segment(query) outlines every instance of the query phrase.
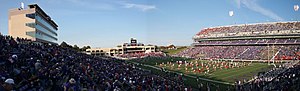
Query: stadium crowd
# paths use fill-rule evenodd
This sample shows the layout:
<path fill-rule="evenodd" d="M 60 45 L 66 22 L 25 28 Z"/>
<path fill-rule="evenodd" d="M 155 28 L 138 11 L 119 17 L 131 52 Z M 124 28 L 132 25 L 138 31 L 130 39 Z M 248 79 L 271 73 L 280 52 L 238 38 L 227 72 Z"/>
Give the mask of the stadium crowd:
<path fill-rule="evenodd" d="M 277 44 L 300 44 L 300 39 L 260 39 L 256 40 L 235 40 L 219 41 L 202 41 L 199 43 L 195 43 L 195 45 L 240 45 L 255 44 L 270 44 L 268 45 Z"/>
<path fill-rule="evenodd" d="M 185 87 L 182 80 L 175 76 L 165 75 L 154 75 L 151 71 L 142 69 L 137 67 L 133 64 L 129 64 L 124 62 L 117 59 L 105 57 L 96 57 L 83 54 L 68 48 L 64 48 L 57 45 L 53 45 L 37 43 L 24 39 L 19 38 L 15 39 L 9 36 L 4 36 L 0 35 L 0 78 L 0 91 L 9 91 L 13 90 L 22 91 L 42 91 L 46 90 L 57 91 L 82 91 L 80 90 L 96 91 L 150 91 L 148 90 L 155 91 L 180 91 L 188 88 Z"/>
<path fill-rule="evenodd" d="M 272 59 L 273 56 L 275 56 L 274 59 L 277 60 L 289 60 L 300 59 L 300 46 L 296 45 L 290 45 L 286 46 L 203 46 L 193 47 L 186 50 L 180 52 L 174 55 L 174 56 L 187 57 L 192 58 L 211 59 L 235 59 L 254 60 L 268 60 Z M 276 52 L 278 52 L 277 56 L 276 53 Z M 270 51 L 274 51 L 273 53 Z M 269 55 L 269 59 L 268 57 Z"/>
<path fill-rule="evenodd" d="M 234 36 L 234 35 L 239 33 L 240 32 L 251 32 L 248 34 L 242 36 L 252 35 L 257 32 L 263 33 L 267 33 L 271 31 L 289 30 L 296 30 L 300 30 L 300 22 L 277 22 L 275 23 L 271 23 L 253 24 L 236 25 L 230 26 L 226 26 L 210 28 L 206 28 L 202 30 L 198 33 L 196 34 L 197 36 L 201 35 L 203 37 L 211 37 L 208 35 L 213 34 L 228 34 L 225 36 Z M 290 31 L 292 32 L 294 31 Z M 235 34 L 232 34 L 233 33 Z"/>
<path fill-rule="evenodd" d="M 300 84 L 300 74 L 299 69 L 300 71 L 300 65 L 299 61 L 292 61 L 279 66 L 269 71 L 258 75 L 252 80 L 248 82 L 237 81 L 236 84 L 236 90 L 239 91 L 246 91 L 250 90 L 259 91 L 290 91 L 299 90 Z"/>
<path fill-rule="evenodd" d="M 299 75 L 300 63 L 295 60 L 300 60 L 300 41 L 298 35 L 292 36 L 297 38 L 280 38 L 274 37 L 273 39 L 267 38 L 266 39 L 258 37 L 256 35 L 264 34 L 268 34 L 272 35 L 276 34 L 299 34 L 300 26 L 300 22 L 278 22 L 274 23 L 250 24 L 217 27 L 204 29 L 195 35 L 194 40 L 199 43 L 193 43 L 194 46 L 178 53 L 172 56 L 186 57 L 190 58 L 211 60 L 215 59 L 236 60 L 245 60 L 266 61 L 274 60 L 278 62 L 284 60 L 288 62 L 267 72 L 263 72 L 255 77 L 254 79 L 249 82 L 245 81 L 236 81 L 236 90 L 239 91 L 274 91 L 283 91 L 298 90 L 300 86 Z M 245 39 L 234 39 L 239 37 L 231 37 L 233 36 L 247 36 L 249 37 L 256 36 L 252 39 L 241 37 Z M 199 38 L 205 38 L 206 42 L 202 40 L 198 41 Z M 215 40 L 209 37 L 216 37 L 220 40 Z M 222 39 L 225 37 L 233 38 L 228 40 Z M 260 39 L 253 39 L 258 38 Z"/>

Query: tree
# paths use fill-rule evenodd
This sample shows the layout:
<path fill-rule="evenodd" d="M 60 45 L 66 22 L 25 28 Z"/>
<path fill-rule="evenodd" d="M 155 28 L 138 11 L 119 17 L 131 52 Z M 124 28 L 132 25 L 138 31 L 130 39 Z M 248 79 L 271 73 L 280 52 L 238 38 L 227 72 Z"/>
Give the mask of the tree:
<path fill-rule="evenodd" d="M 80 49 L 76 44 L 75 46 L 74 44 L 73 49 L 79 51 Z"/>
<path fill-rule="evenodd" d="M 86 49 L 90 49 L 92 47 L 88 46 L 82 46 L 84 47 L 80 48 L 80 51 L 85 51 Z"/>
<path fill-rule="evenodd" d="M 79 46 L 77 45 L 76 44 L 72 46 L 63 41 L 60 45 L 61 47 L 75 49 L 73 50 L 80 51 L 86 51 L 84 50 L 89 49 L 92 47 L 88 46 L 84 46 L 81 48 L 77 47 Z"/>
<path fill-rule="evenodd" d="M 85 48 L 89 49 L 92 47 L 88 46 Z"/>
<path fill-rule="evenodd" d="M 72 48 L 73 47 L 67 44 L 67 43 L 63 41 L 60 45 L 62 47 L 68 48 Z"/>

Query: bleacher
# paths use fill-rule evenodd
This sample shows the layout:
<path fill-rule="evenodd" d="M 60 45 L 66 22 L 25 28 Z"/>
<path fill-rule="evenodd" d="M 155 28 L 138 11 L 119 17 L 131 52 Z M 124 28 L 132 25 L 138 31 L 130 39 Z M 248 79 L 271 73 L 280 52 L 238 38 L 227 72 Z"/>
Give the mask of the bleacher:
<path fill-rule="evenodd" d="M 256 35 L 275 34 L 290 34 L 300 32 L 296 30 L 300 30 L 300 22 L 274 22 L 270 23 L 266 23 L 248 24 L 235 25 L 227 26 L 223 26 L 207 28 L 201 30 L 201 31 L 196 34 L 196 37 L 203 38 L 208 38 L 218 36 L 218 37 L 231 36 L 247 36 Z"/>
<path fill-rule="evenodd" d="M 300 54 L 299 56 L 300 48 L 300 22 L 274 22 L 272 23 L 265 23 L 249 24 L 235 25 L 225 26 L 206 28 L 197 33 L 193 38 L 195 42 L 192 43 L 192 47 L 179 53 L 174 55 L 175 56 L 187 57 L 191 58 L 210 59 L 228 59 L 233 60 L 237 59 L 242 60 L 296 60 L 300 59 Z"/>
<path fill-rule="evenodd" d="M 140 91 L 147 90 L 145 91 L 158 90 L 165 90 L 167 89 L 172 91 L 177 90 L 183 91 L 185 89 L 190 89 L 183 84 L 183 80 L 179 79 L 181 75 L 173 74 L 160 74 L 162 75 L 153 74 L 150 70 L 146 70 L 139 68 L 134 64 L 127 63 L 118 59 L 107 57 L 96 57 L 80 53 L 72 49 L 63 47 L 56 45 L 41 44 L 35 43 L 29 40 L 18 38 L 13 38 L 10 36 L 2 36 L 0 33 L 0 91 L 70 91 Z"/>

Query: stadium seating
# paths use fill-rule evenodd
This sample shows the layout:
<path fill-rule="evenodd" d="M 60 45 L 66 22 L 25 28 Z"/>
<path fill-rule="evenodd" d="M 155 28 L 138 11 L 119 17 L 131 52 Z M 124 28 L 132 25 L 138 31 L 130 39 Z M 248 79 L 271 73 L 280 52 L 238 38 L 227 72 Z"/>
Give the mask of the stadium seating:
<path fill-rule="evenodd" d="M 202 30 L 193 37 L 194 41 L 198 43 L 192 43 L 193 46 L 172 56 L 177 56 L 184 57 L 210 60 L 217 59 L 217 60 L 221 59 L 239 61 L 244 61 L 248 60 L 253 61 L 271 60 L 280 61 L 285 60 L 287 63 L 281 64 L 278 68 L 278 66 L 269 71 L 265 72 L 259 73 L 256 77 L 249 81 L 237 81 L 235 86 L 237 91 L 288 91 L 297 89 L 298 90 L 300 86 L 299 72 L 300 66 L 299 60 L 300 58 L 300 40 L 299 38 L 300 22 L 278 22 L 274 23 L 248 24 L 241 25 L 225 26 L 219 27 L 207 28 Z M 275 32 L 281 32 L 276 34 Z M 286 37 L 291 36 L 293 37 Z"/>
<path fill-rule="evenodd" d="M 272 54 L 270 52 L 269 59 L 271 59 L 271 57 L 275 56 L 275 60 L 289 60 L 300 59 L 300 55 L 298 54 L 296 54 L 300 52 L 300 46 L 295 46 L 292 45 L 288 46 L 273 46 L 269 46 L 269 49 L 268 46 L 204 46 L 194 47 L 183 51 L 173 56 L 187 57 L 192 58 L 212 59 L 234 59 L 253 60 L 268 60 L 268 57 L 266 57 L 268 53 L 268 49 L 270 51 L 274 50 L 276 52 Z M 276 56 L 275 54 L 278 50 L 279 52 Z"/>
<path fill-rule="evenodd" d="M 180 75 L 173 74 L 169 74 L 155 75 L 151 71 L 142 69 L 137 67 L 133 64 L 129 64 L 124 62 L 117 59 L 105 57 L 95 57 L 77 52 L 77 51 L 68 48 L 64 48 L 56 45 L 52 45 L 36 43 L 32 42 L 28 40 L 19 38 L 15 39 L 9 36 L 4 36 L 0 35 L 0 86 L 3 84 L 14 84 L 13 86 L 14 90 L 19 91 L 80 91 L 84 90 L 89 91 L 147 91 L 159 90 L 166 91 L 182 90 L 187 89 L 183 83 L 183 80 L 179 79 Z M 0 88 L 0 91 L 5 91 L 5 89 Z"/>
<path fill-rule="evenodd" d="M 271 44 L 269 45 L 274 44 L 299 44 L 300 42 L 300 40 L 298 39 L 257 39 L 255 40 L 252 39 L 248 40 L 233 40 L 217 41 L 203 41 L 199 43 L 196 43 L 196 45 L 236 45 L 243 44 L 241 45 L 252 44 Z"/>
<path fill-rule="evenodd" d="M 176 54 L 173 56 L 207 59 L 232 59 L 255 60 L 291 60 L 300 59 L 300 54 L 299 56 L 300 48 L 300 43 L 299 34 L 300 26 L 300 22 L 277 22 L 273 23 L 269 23 L 249 24 L 236 25 L 206 28 L 202 30 L 196 34 L 197 38 L 194 39 L 196 43 L 193 43 L 193 47 Z M 289 32 L 282 32 L 282 35 L 289 35 L 294 37 L 285 37 L 273 35 L 271 33 L 275 31 L 276 32 L 285 31 Z M 261 34 L 259 33 L 270 34 L 272 36 L 268 35 L 266 39 L 265 36 L 255 36 Z M 240 33 L 244 33 L 247 35 L 238 36 L 234 36 Z M 213 35 L 218 34 L 218 37 Z M 297 33 L 293 32 L 297 30 Z M 223 39 L 228 38 L 230 39 Z"/>
<path fill-rule="evenodd" d="M 210 28 L 206 28 L 200 31 L 200 32 L 196 34 L 197 36 L 201 35 L 202 38 L 208 37 L 212 37 L 209 35 L 216 34 L 227 34 L 226 36 L 234 36 L 236 34 L 243 32 L 248 32 L 250 33 L 246 35 L 254 35 L 260 33 L 267 33 L 271 31 L 291 30 L 300 30 L 300 22 L 278 22 L 274 23 L 270 23 L 252 24 L 244 24 L 240 25 L 226 26 L 216 27 Z M 228 34 L 230 33 L 232 33 L 233 34 Z"/>
<path fill-rule="evenodd" d="M 236 84 L 236 90 L 239 91 L 249 90 L 254 91 L 280 91 L 278 90 L 289 91 L 296 90 L 300 89 L 300 78 L 299 80 L 300 74 L 300 65 L 299 61 L 296 61 L 287 63 L 281 65 L 278 67 L 264 73 L 256 75 L 253 79 L 248 82 L 242 81 L 237 81 Z"/>

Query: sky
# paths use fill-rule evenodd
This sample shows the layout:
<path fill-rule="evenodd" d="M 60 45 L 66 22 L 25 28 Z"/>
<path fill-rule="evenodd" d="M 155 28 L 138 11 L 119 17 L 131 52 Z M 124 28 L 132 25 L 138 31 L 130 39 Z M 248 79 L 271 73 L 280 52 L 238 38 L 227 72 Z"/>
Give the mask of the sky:
<path fill-rule="evenodd" d="M 300 11 L 294 11 L 294 5 L 300 5 L 300 0 L 0 0 L 0 33 L 6 35 L 8 34 L 8 10 L 14 8 L 19 8 L 22 1 L 27 6 L 28 4 L 37 3 L 58 25 L 58 44 L 64 41 L 72 45 L 84 46 L 88 45 L 92 47 L 114 47 L 123 43 L 128 42 L 130 38 L 136 38 L 140 43 L 158 45 L 166 45 L 173 44 L 177 46 L 188 46 L 193 42 L 192 37 L 202 29 L 209 27 L 238 24 L 261 23 L 268 22 L 293 21 L 300 20 Z M 233 11 L 235 15 L 229 16 L 228 11 Z"/>

